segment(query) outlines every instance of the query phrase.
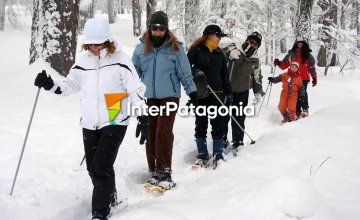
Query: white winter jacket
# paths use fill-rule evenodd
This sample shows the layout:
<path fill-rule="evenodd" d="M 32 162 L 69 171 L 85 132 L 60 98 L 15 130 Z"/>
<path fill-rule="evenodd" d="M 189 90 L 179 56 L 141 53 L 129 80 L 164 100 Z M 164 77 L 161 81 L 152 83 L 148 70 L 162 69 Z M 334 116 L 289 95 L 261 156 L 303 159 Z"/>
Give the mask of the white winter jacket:
<path fill-rule="evenodd" d="M 117 49 L 115 53 L 111 55 L 106 55 L 106 50 L 102 49 L 99 57 L 90 52 L 86 52 L 79 57 L 71 69 L 64 81 L 54 81 L 53 91 L 60 87 L 62 96 L 66 96 L 81 91 L 81 116 L 80 123 L 83 128 L 94 130 L 99 129 L 110 124 L 108 111 L 104 94 L 121 93 L 128 93 L 128 96 L 121 100 L 121 109 L 114 121 L 116 125 L 128 125 L 129 117 L 127 110 L 127 105 L 129 101 L 134 106 L 145 106 L 144 93 L 146 89 L 145 85 L 141 82 L 130 58 L 123 52 Z"/>

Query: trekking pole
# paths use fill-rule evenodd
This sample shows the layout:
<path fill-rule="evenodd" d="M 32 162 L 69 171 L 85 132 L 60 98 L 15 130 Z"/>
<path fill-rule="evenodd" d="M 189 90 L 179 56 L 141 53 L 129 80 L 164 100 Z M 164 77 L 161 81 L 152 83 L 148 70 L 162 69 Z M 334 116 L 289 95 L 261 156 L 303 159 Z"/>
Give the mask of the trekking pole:
<path fill-rule="evenodd" d="M 251 137 L 244 129 L 234 117 L 230 114 L 229 114 L 232 119 L 244 133 L 248 136 L 251 141 L 250 145 L 251 143 L 251 145 L 254 144 L 255 144 L 255 142 Z M 208 84 L 207 86 L 211 91 L 219 102 L 224 106 L 226 107 L 225 105 L 220 99 L 214 91 Z"/>
<path fill-rule="evenodd" d="M 12 186 L 10 194 L 10 197 L 13 193 L 14 188 L 18 174 L 21 163 L 25 148 L 28 136 L 32 122 L 32 121 L 34 114 L 37 103 L 39 96 L 41 87 L 38 87 L 38 89 L 35 100 L 32 111 L 30 119 L 27 130 L 26 135 L 24 140 L 20 157 L 18 163 L 14 179 L 13 180 Z"/>
<path fill-rule="evenodd" d="M 270 84 L 271 84 L 270 80 L 269 82 L 266 89 L 264 96 L 264 98 L 262 100 L 258 113 L 256 117 L 258 117 L 262 108 L 266 95 Z"/>
<path fill-rule="evenodd" d="M 82 160 L 80 164 L 81 167 L 85 159 L 85 155 L 84 155 Z"/>

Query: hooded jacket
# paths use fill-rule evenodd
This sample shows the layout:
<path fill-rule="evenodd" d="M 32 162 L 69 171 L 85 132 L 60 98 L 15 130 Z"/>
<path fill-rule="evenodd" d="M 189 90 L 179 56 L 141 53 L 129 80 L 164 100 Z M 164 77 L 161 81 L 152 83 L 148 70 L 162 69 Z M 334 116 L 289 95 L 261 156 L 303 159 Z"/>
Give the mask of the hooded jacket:
<path fill-rule="evenodd" d="M 300 97 L 304 96 L 304 89 L 302 84 L 302 80 L 299 74 L 299 72 L 292 72 L 289 68 L 288 71 L 274 78 L 274 83 L 282 82 L 282 88 L 281 97 L 284 98 L 289 98 L 297 100 L 298 97 L 301 96 Z"/>
<path fill-rule="evenodd" d="M 227 56 L 230 57 L 231 50 L 236 50 L 240 51 L 239 59 L 233 59 L 229 58 L 228 65 L 229 74 L 232 92 L 243 92 L 247 90 L 252 89 L 254 94 L 263 93 L 262 88 L 262 78 L 260 62 L 257 53 L 254 53 L 251 57 L 247 58 L 242 48 L 242 44 L 233 44 L 228 46 L 226 52 Z"/>
<path fill-rule="evenodd" d="M 184 49 L 179 42 L 179 52 L 174 52 L 171 47 L 171 39 L 163 45 L 157 48 L 153 48 L 148 54 L 144 54 L 144 37 L 140 38 L 141 43 L 135 48 L 132 58 L 132 61 L 142 81 L 146 86 L 145 98 L 152 98 L 161 99 L 169 97 L 181 97 L 180 83 L 181 83 L 188 96 L 191 93 L 196 91 L 196 86 L 192 79 L 190 66 L 186 55 Z"/>
<path fill-rule="evenodd" d="M 81 91 L 81 118 L 80 123 L 83 128 L 92 130 L 99 129 L 110 124 L 109 119 L 109 115 L 104 94 L 123 93 L 128 93 L 128 96 L 122 99 L 120 111 L 114 121 L 118 125 L 128 125 L 129 118 L 127 110 L 127 105 L 129 101 L 133 106 L 145 106 L 145 100 L 144 98 L 145 86 L 140 80 L 136 71 L 129 57 L 123 52 L 117 49 L 112 55 L 107 55 L 105 49 L 100 51 L 100 56 L 96 56 L 91 52 L 87 51 L 79 57 L 71 69 L 64 81 L 60 81 L 54 80 L 53 92 L 60 86 L 62 96 L 66 96 Z"/>

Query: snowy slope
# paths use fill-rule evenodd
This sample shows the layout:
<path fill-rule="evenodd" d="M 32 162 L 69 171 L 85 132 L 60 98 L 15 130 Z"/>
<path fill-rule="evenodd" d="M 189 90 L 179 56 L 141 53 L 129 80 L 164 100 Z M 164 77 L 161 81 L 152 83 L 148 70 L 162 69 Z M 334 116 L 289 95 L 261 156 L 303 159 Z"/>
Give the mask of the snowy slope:
<path fill-rule="evenodd" d="M 193 161 L 196 154 L 193 137 L 194 119 L 178 117 L 175 124 L 175 143 L 173 157 L 173 174 L 178 186 L 173 190 L 160 197 L 152 197 L 142 189 L 142 184 L 146 177 L 147 166 L 144 147 L 139 145 L 135 135 L 135 120 L 132 121 L 115 163 L 117 188 L 120 196 L 128 198 L 129 206 L 121 212 L 114 215 L 111 219 L 182 219 L 271 219 L 275 220 L 290 219 L 310 219 L 314 220 L 343 219 L 351 220 L 360 219 L 360 160 L 360 131 L 358 110 L 360 106 L 360 71 L 346 72 L 344 77 L 337 74 L 338 70 L 334 69 L 333 74 L 326 78 L 321 76 L 317 88 L 309 88 L 311 116 L 303 120 L 282 126 L 278 125 L 281 118 L 277 110 L 281 85 L 274 85 L 269 105 L 264 107 L 259 118 L 247 118 L 247 131 L 257 140 L 256 144 L 243 150 L 237 158 L 230 158 L 215 171 L 208 170 L 190 171 L 189 164 Z M 63 98 L 41 91 L 39 100 L 14 195 L 10 197 L 9 192 L 36 92 L 33 82 L 36 73 L 44 68 L 48 69 L 45 64 L 38 63 L 31 67 L 27 66 L 30 37 L 29 31 L 8 31 L 0 34 L 0 70 L 0 207 L 1 219 L 43 219 L 80 220 L 89 218 L 91 195 L 91 183 L 84 165 L 79 167 L 83 154 L 81 129 L 79 125 L 79 95 Z M 112 26 L 114 36 L 130 56 L 137 40 L 131 36 L 131 19 L 127 15 Z M 180 102 L 184 103 L 188 100 L 184 95 Z M 318 169 L 321 163 L 329 157 L 330 158 Z M 263 73 L 267 72 L 269 68 L 263 67 Z"/>

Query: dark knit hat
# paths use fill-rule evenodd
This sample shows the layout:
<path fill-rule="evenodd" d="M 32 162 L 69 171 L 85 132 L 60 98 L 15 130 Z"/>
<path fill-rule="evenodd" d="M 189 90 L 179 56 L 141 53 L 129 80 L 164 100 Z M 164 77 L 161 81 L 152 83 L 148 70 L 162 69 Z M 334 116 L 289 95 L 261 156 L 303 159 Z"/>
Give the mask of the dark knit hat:
<path fill-rule="evenodd" d="M 154 12 L 151 16 L 149 21 L 149 25 L 156 24 L 164 25 L 164 26 L 168 27 L 168 17 L 166 13 L 162 11 L 158 11 Z"/>
<path fill-rule="evenodd" d="M 222 37 L 228 36 L 222 32 L 221 28 L 217 25 L 209 25 L 204 29 L 203 34 L 203 35 L 216 34 L 220 35 Z"/>
<path fill-rule="evenodd" d="M 256 32 L 251 33 L 247 38 L 255 40 L 259 45 L 259 46 L 261 45 L 262 37 L 259 33 L 255 31 Z"/>

